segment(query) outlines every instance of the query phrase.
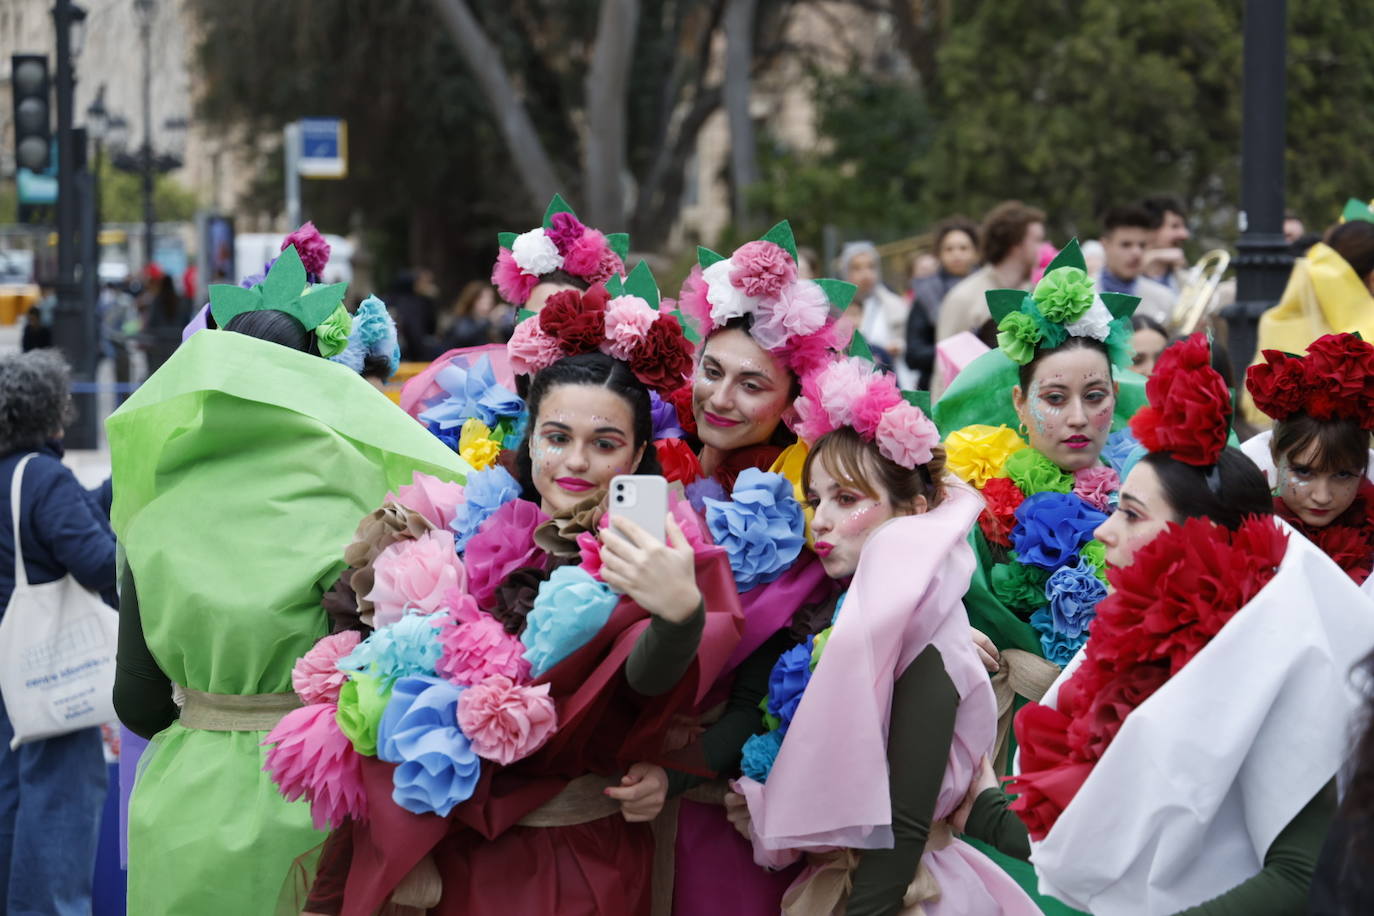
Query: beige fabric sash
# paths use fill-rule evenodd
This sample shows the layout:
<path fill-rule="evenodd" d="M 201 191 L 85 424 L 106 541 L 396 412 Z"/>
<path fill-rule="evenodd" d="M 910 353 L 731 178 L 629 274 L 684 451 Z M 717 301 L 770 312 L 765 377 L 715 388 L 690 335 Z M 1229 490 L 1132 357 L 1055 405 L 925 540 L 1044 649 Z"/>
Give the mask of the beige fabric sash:
<path fill-rule="evenodd" d="M 843 913 L 845 901 L 852 890 L 852 877 L 860 859 L 860 852 L 843 847 L 829 852 L 809 854 L 810 864 L 820 866 L 803 883 L 789 888 L 782 901 L 782 913 L 786 916 L 825 916 Z M 903 896 L 903 916 L 924 916 L 924 902 L 939 900 L 940 887 L 928 867 L 923 853 L 916 875 Z M 954 841 L 953 833 L 947 821 L 939 821 L 932 824 L 924 853 L 943 850 Z"/>
<path fill-rule="evenodd" d="M 1062 671 L 1057 665 L 1033 653 L 1017 649 L 1006 649 L 1001 652 L 1001 668 L 991 678 L 997 705 L 998 721 L 996 748 L 993 761 L 994 770 L 1000 774 L 1007 772 L 1007 760 L 1014 702 L 1016 695 L 1038 703 Z"/>
<path fill-rule="evenodd" d="M 559 794 L 518 821 L 519 826 L 544 828 L 571 826 L 586 823 L 619 813 L 620 807 L 619 802 L 605 795 L 603 790 L 618 784 L 616 780 L 589 773 L 570 781 Z"/>
<path fill-rule="evenodd" d="M 178 720 L 183 727 L 190 729 L 226 732 L 255 731 L 271 731 L 286 714 L 302 706 L 300 699 L 294 692 L 246 695 L 212 694 L 184 687 L 184 703 Z"/>

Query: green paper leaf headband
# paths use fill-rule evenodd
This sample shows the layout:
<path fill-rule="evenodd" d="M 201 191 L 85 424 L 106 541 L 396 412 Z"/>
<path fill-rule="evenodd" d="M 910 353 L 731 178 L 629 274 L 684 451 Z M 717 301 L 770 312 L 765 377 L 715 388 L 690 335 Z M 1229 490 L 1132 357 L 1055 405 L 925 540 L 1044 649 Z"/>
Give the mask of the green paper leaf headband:
<path fill-rule="evenodd" d="M 985 293 L 989 310 L 998 327 L 997 345 L 1007 357 L 1020 365 L 1028 364 L 1040 350 L 1058 348 L 1070 337 L 1090 338 L 1106 344 L 1112 364 L 1123 367 L 1130 366 L 1131 317 L 1140 301 L 1138 297 L 1115 293 L 1096 293 L 1076 238 L 1058 253 L 1033 291 L 998 289 Z"/>
<path fill-rule="evenodd" d="M 238 315 L 257 310 L 273 310 L 286 313 L 298 321 L 306 331 L 317 331 L 317 341 L 321 354 L 326 357 L 337 355 L 346 345 L 352 322 L 342 302 L 348 284 L 338 283 L 312 286 L 307 282 L 305 269 L 293 244 L 282 251 L 261 282 L 247 289 L 231 284 L 214 284 L 209 287 L 210 307 L 217 326 L 224 329 Z"/>
<path fill-rule="evenodd" d="M 1374 201 L 1365 202 L 1351 196 L 1346 203 L 1341 216 L 1342 223 L 1356 220 L 1374 222 Z"/>

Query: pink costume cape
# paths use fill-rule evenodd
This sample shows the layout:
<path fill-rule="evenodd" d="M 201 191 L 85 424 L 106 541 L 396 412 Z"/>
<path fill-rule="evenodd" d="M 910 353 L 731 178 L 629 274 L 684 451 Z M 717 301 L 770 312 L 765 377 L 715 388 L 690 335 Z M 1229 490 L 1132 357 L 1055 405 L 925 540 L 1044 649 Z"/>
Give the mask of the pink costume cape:
<path fill-rule="evenodd" d="M 948 818 L 964 798 L 981 758 L 992 753 L 996 730 L 996 706 L 990 680 L 976 654 L 962 600 L 975 563 L 967 536 L 983 505 L 977 494 L 961 484 L 949 483 L 943 504 L 926 514 L 895 519 L 880 527 L 865 547 L 841 613 L 765 785 L 744 777 L 737 785 L 747 799 L 753 824 L 755 853 L 758 863 L 776 866 L 797 858 L 803 852 L 836 848 L 890 848 L 893 842 L 886 741 L 895 679 L 926 646 L 935 645 L 960 698 L 949 759 L 934 813 L 936 821 Z M 927 916 L 962 914 L 1038 914 L 1038 910 L 1007 874 L 973 848 L 957 840 L 942 850 L 925 852 L 922 861 L 941 887 L 940 898 L 923 903 Z"/>

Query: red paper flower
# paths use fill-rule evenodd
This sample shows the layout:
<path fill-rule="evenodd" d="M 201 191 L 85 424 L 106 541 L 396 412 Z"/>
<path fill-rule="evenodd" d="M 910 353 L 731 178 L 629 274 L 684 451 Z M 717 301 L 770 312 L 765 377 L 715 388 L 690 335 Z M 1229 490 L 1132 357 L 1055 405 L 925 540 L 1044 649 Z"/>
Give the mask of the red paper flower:
<path fill-rule="evenodd" d="M 1015 512 L 1025 498 L 1020 489 L 1008 477 L 988 478 L 981 492 L 987 504 L 979 519 L 979 525 L 986 539 L 991 543 L 1007 547 L 1011 545 L 1010 535 L 1016 523 Z"/>
<path fill-rule="evenodd" d="M 574 355 L 596 351 L 605 339 L 605 305 L 609 298 L 604 287 L 598 284 L 584 292 L 564 290 L 551 295 L 538 315 L 541 330 L 557 341 L 565 354 Z"/>
<path fill-rule="evenodd" d="M 677 414 L 678 425 L 690 435 L 697 436 L 697 430 L 692 403 L 692 385 L 689 383 L 663 395 L 663 399 L 674 406 Z"/>
<path fill-rule="evenodd" d="M 681 387 L 692 367 L 691 348 L 675 318 L 669 315 L 661 315 L 650 327 L 644 339 L 635 349 L 629 361 L 630 368 L 645 385 L 660 392 L 675 391 Z"/>
<path fill-rule="evenodd" d="M 1169 347 L 1161 357 L 1154 374 L 1147 383 L 1146 391 L 1150 406 L 1142 408 L 1131 421 L 1131 429 L 1148 451 L 1167 453 L 1182 463 L 1203 467 L 1214 464 L 1226 446 L 1231 408 L 1230 392 L 1221 376 L 1211 366 L 1210 347 L 1204 335 L 1199 333 Z"/>
<path fill-rule="evenodd" d="M 1320 420 L 1343 418 L 1357 421 L 1364 430 L 1374 430 L 1374 347 L 1353 334 L 1327 334 L 1309 346 L 1305 357 L 1292 357 L 1273 350 L 1264 351 L 1265 364 L 1250 367 L 1247 376 L 1247 387 L 1260 410 L 1275 420 L 1282 420 L 1301 412 Z"/>
<path fill-rule="evenodd" d="M 1266 350 L 1262 352 L 1266 363 L 1250 367 L 1247 373 L 1246 384 L 1257 408 L 1275 420 L 1282 420 L 1303 409 L 1306 398 L 1306 371 L 1303 361 L 1276 350 Z"/>
<path fill-rule="evenodd" d="M 684 440 L 674 438 L 656 440 L 654 444 L 664 477 L 671 482 L 691 483 L 704 475 L 698 458 Z"/>

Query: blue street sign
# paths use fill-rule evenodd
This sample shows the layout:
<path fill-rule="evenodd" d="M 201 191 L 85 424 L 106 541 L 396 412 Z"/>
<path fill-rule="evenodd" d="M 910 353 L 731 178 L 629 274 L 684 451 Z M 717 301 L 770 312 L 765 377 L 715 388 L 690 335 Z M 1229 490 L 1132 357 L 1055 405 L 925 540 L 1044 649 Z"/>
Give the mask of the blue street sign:
<path fill-rule="evenodd" d="M 345 120 L 334 118 L 306 118 L 300 120 L 301 150 L 298 171 L 302 177 L 319 178 L 343 178 L 347 173 L 347 126 Z"/>

